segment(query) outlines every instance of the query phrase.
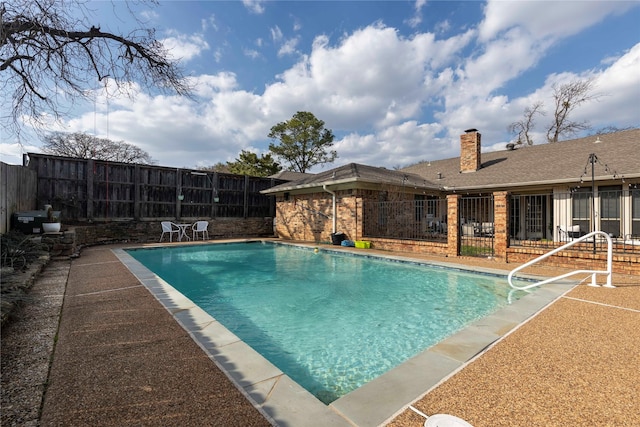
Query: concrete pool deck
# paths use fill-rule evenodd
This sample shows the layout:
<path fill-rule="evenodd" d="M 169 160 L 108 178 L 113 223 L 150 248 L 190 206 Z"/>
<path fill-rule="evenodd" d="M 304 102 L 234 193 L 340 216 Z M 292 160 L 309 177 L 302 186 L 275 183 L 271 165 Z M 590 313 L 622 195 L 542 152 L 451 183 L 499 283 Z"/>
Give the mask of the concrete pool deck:
<path fill-rule="evenodd" d="M 240 425 L 378 425 L 389 421 L 392 426 L 419 426 L 425 420 L 406 407 L 410 404 L 428 414 L 443 412 L 454 414 L 476 425 L 576 425 L 576 418 L 594 426 L 599 424 L 636 425 L 640 423 L 640 405 L 634 397 L 639 395 L 640 291 L 635 278 L 616 277 L 613 284 L 628 284 L 612 290 L 580 286 L 568 292 L 569 286 L 546 287 L 471 327 L 326 407 L 233 336 L 182 296 L 138 266 L 124 267 L 129 262 L 117 246 L 86 248 L 79 259 L 73 261 L 68 278 L 57 343 L 40 425 Z M 465 260 L 479 268 L 503 271 L 513 266 L 486 260 Z"/>

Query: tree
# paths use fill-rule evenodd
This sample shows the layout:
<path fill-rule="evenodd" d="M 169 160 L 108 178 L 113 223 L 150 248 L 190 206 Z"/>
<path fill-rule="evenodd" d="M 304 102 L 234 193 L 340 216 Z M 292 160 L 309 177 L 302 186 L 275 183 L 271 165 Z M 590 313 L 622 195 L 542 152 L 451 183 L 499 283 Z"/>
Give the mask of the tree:
<path fill-rule="evenodd" d="M 5 127 L 19 133 L 24 116 L 30 116 L 35 125 L 41 129 L 47 114 L 59 119 L 68 103 L 77 98 L 87 98 L 95 80 L 102 81 L 108 78 L 115 83 L 115 92 L 129 95 L 133 94 L 131 82 L 136 82 L 147 88 L 155 87 L 165 92 L 175 92 L 182 95 L 189 94 L 189 88 L 177 63 L 169 58 L 168 52 L 156 38 L 153 29 L 137 29 L 125 36 L 104 31 L 96 24 L 90 23 L 89 2 L 81 0 L 14 0 L 0 3 L 0 85 L 3 89 L 3 105 L 3 110 L 12 112 Z M 150 0 L 145 3 L 155 4 L 155 0 Z M 142 21 L 135 21 L 142 26 Z"/>
<path fill-rule="evenodd" d="M 588 101 L 598 99 L 601 95 L 592 93 L 595 83 L 593 79 L 587 79 L 585 80 L 575 80 L 569 83 L 561 85 L 554 84 L 552 87 L 555 106 L 553 121 L 547 130 L 547 138 L 548 142 L 558 142 L 560 137 L 572 135 L 582 130 L 590 129 L 590 124 L 586 121 L 582 122 L 570 121 L 569 116 L 572 111 L 579 106 Z"/>
<path fill-rule="evenodd" d="M 199 170 L 212 172 L 227 173 L 232 173 L 229 169 L 228 163 L 225 163 L 219 162 L 211 166 L 199 167 L 198 168 Z"/>
<path fill-rule="evenodd" d="M 134 163 L 153 164 L 154 162 L 150 155 L 140 148 L 122 141 L 117 142 L 104 138 L 100 138 L 80 132 L 74 133 L 67 133 L 57 132 L 45 137 L 43 145 L 43 151 L 48 154 L 77 158 L 92 159 L 129 163 Z"/>
<path fill-rule="evenodd" d="M 636 125 L 629 126 L 620 128 L 616 126 L 610 125 L 607 126 L 603 127 L 591 132 L 590 135 L 601 135 L 611 133 L 624 131 L 639 128 L 640 126 Z"/>
<path fill-rule="evenodd" d="M 533 145 L 533 140 L 530 134 L 535 123 L 535 114 L 545 115 L 544 111 L 542 111 L 543 103 L 539 101 L 533 104 L 533 106 L 525 108 L 524 112 L 524 116 L 521 120 L 511 123 L 508 128 L 508 132 L 512 134 L 517 134 L 517 144 L 522 144 L 525 142 L 529 145 Z"/>
<path fill-rule="evenodd" d="M 281 140 L 279 145 L 271 143 L 268 148 L 275 156 L 288 164 L 288 170 L 304 173 L 315 165 L 333 162 L 338 156 L 336 151 L 330 150 L 333 144 L 334 135 L 331 130 L 324 128 L 324 121 L 317 119 L 311 112 L 297 112 L 289 121 L 279 123 L 271 128 L 268 138 Z"/>
<path fill-rule="evenodd" d="M 272 158 L 271 154 L 262 155 L 259 157 L 253 152 L 242 150 L 235 162 L 227 162 L 228 168 L 231 173 L 244 175 L 264 177 L 278 173 L 283 168 Z"/>

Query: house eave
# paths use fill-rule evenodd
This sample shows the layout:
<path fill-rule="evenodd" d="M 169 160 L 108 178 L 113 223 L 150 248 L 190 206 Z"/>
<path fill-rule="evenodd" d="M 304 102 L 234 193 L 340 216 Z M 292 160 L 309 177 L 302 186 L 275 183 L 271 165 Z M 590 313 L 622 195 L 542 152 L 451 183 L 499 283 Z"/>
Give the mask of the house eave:
<path fill-rule="evenodd" d="M 348 178 L 350 179 L 336 180 L 332 180 L 321 182 L 316 182 L 308 184 L 291 185 L 291 186 L 276 188 L 278 189 L 268 189 L 260 191 L 263 194 L 274 194 L 292 191 L 305 190 L 318 188 L 316 189 L 322 190 L 323 186 L 329 186 L 345 184 L 352 182 L 358 181 L 358 178 Z"/>
<path fill-rule="evenodd" d="M 561 185 L 567 185 L 571 184 L 575 185 L 581 181 L 575 178 L 568 178 L 566 179 L 548 180 L 511 183 L 506 184 L 502 183 L 498 184 L 488 184 L 469 186 L 443 186 L 442 189 L 448 192 L 471 191 L 503 189 L 529 187 L 539 187 L 544 186 L 549 187 Z M 622 180 L 622 177 L 615 177 L 611 176 L 602 176 L 594 177 L 595 182 Z M 640 173 L 623 176 L 625 180 L 640 178 Z M 589 181 L 590 179 L 583 179 L 583 185 Z"/>
<path fill-rule="evenodd" d="M 263 194 L 276 194 L 295 191 L 298 192 L 306 190 L 314 190 L 323 191 L 323 186 L 335 187 L 340 186 L 344 187 L 347 184 L 365 184 L 378 186 L 381 185 L 393 185 L 398 187 L 402 187 L 402 183 L 395 183 L 365 179 L 358 177 L 354 177 L 350 178 L 337 180 L 332 180 L 307 184 L 293 185 L 276 189 L 268 189 L 260 191 Z M 421 188 L 431 190 L 437 190 L 441 187 L 429 186 L 417 186 L 413 184 L 407 184 L 408 187 Z"/>
<path fill-rule="evenodd" d="M 409 185 L 410 187 L 419 188 L 432 191 L 436 190 L 449 192 L 470 191 L 481 191 L 503 189 L 509 189 L 529 187 L 551 187 L 561 185 L 576 185 L 580 179 L 572 178 L 566 178 L 564 179 L 559 179 L 506 183 L 459 186 L 455 185 L 433 186 L 421 186 Z M 323 191 L 323 186 L 343 187 L 349 184 L 388 185 L 403 186 L 398 183 L 392 184 L 388 182 L 384 182 L 356 177 L 345 179 L 333 180 L 281 187 L 275 190 L 271 189 L 262 190 L 261 194 L 278 194 L 288 192 L 305 192 L 312 190 Z M 593 177 L 596 182 L 621 180 L 621 177 L 615 177 L 611 175 Z M 640 178 L 640 173 L 623 175 L 625 180 L 631 180 Z M 590 178 L 582 180 L 588 185 Z"/>

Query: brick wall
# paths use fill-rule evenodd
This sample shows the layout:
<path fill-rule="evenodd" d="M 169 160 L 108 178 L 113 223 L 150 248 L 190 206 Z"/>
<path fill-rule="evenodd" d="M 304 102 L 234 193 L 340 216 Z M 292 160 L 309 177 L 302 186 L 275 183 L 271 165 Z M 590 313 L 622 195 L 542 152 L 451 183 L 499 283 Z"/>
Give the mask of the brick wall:
<path fill-rule="evenodd" d="M 474 172 L 481 168 L 481 134 L 475 130 L 470 130 L 460 136 L 461 144 L 460 171 L 463 172 Z"/>
<path fill-rule="evenodd" d="M 569 251 L 563 251 L 544 260 L 540 261 L 540 265 L 563 268 L 580 269 L 606 269 L 606 253 L 598 253 L 594 254 L 587 251 L 567 250 Z M 620 254 L 613 254 L 612 259 L 612 268 L 614 272 L 622 274 L 638 275 L 640 278 L 640 255 Z M 546 253 L 550 250 L 547 248 L 518 247 L 507 249 L 507 263 L 522 264 Z"/>
<path fill-rule="evenodd" d="M 333 231 L 333 197 L 329 192 L 298 195 L 292 195 L 286 200 L 281 196 L 277 199 L 276 216 L 276 235 L 281 238 L 289 240 L 320 242 L 330 242 Z M 346 191 L 336 191 L 336 232 L 345 234 L 349 240 L 359 240 L 362 236 L 362 195 L 357 191 L 348 190 Z"/>
<path fill-rule="evenodd" d="M 426 254 L 432 254 L 448 256 L 448 243 L 410 240 L 392 239 L 378 239 L 380 238 L 370 239 L 367 238 L 366 240 L 371 242 L 371 247 L 380 250 L 404 252 L 408 253 L 409 255 L 413 253 Z"/>

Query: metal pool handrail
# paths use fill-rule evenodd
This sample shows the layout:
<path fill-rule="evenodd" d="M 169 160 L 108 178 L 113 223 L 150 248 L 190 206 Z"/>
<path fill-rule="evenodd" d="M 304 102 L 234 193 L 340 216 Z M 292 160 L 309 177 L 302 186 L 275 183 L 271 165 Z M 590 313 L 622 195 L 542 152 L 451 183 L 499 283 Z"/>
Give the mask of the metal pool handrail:
<path fill-rule="evenodd" d="M 606 283 L 603 287 L 613 288 L 612 281 L 612 239 L 608 234 L 602 231 L 593 231 L 551 251 L 524 264 L 514 269 L 509 273 L 508 278 L 509 285 L 514 289 L 520 290 L 524 290 L 550 283 L 576 274 L 587 273 L 591 273 L 592 277 L 590 286 L 597 286 L 596 279 L 596 274 L 607 274 L 607 279 Z M 512 281 L 514 274 L 521 270 L 534 264 L 544 259 L 570 247 L 577 243 L 587 240 L 593 236 L 594 240 L 596 235 L 601 235 L 605 237 L 607 241 L 607 270 L 577 270 L 561 275 L 521 287 L 514 285 Z"/>

